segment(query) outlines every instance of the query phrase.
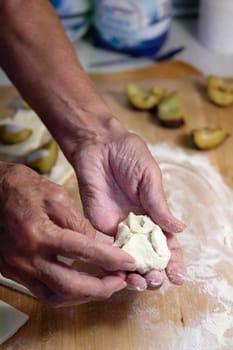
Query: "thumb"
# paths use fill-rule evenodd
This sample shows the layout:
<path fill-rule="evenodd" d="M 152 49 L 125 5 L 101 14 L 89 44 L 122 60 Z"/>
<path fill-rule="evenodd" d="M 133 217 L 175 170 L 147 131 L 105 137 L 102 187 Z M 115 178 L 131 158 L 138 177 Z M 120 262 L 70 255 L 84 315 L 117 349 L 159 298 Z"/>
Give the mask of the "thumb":
<path fill-rule="evenodd" d="M 161 170 L 159 168 L 155 163 L 154 166 L 149 169 L 145 170 L 139 189 L 139 195 L 141 204 L 145 211 L 151 218 L 154 222 L 160 226 L 164 231 L 175 233 L 180 232 L 184 230 L 185 226 L 181 221 L 174 217 L 169 208 L 165 196 L 163 189 L 162 178 Z"/>
<path fill-rule="evenodd" d="M 86 235 L 91 238 L 96 238 L 96 231 L 91 224 L 88 219 L 81 215 L 81 214 L 77 209 L 74 204 L 72 200 L 67 198 L 63 201 L 58 201 L 54 198 L 50 197 L 50 198 L 46 200 L 45 206 L 46 212 L 50 220 L 58 226 L 65 229 L 69 229 Z"/>

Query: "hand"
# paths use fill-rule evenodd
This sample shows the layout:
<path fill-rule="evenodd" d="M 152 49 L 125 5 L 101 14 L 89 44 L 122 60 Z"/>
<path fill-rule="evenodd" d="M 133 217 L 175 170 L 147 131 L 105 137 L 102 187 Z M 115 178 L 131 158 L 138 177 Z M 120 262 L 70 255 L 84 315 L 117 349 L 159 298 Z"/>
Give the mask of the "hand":
<path fill-rule="evenodd" d="M 58 255 L 97 265 L 103 268 L 107 266 L 109 271 L 135 269 L 134 261 L 129 255 L 117 248 L 112 247 L 102 242 L 95 240 L 95 231 L 87 219 L 83 218 L 77 210 L 63 188 L 50 182 L 25 166 L 21 165 L 0 163 L 0 270 L 5 277 L 10 278 L 26 286 L 35 296 L 49 304 L 58 306 L 63 305 L 84 303 L 93 300 L 101 300 L 107 298 L 117 291 L 125 287 L 124 275 L 110 271 L 106 276 L 99 278 L 79 272 L 63 263 L 57 260 Z"/>
<path fill-rule="evenodd" d="M 183 231 L 184 225 L 174 217 L 169 210 L 163 191 L 161 171 L 149 152 L 145 143 L 138 136 L 125 132 L 113 141 L 109 143 L 96 142 L 83 148 L 74 160 L 73 164 L 76 169 L 80 188 L 80 192 L 86 216 L 87 216 L 95 228 L 109 235 L 115 235 L 117 230 L 118 223 L 126 218 L 129 212 L 131 211 L 137 214 L 146 214 L 163 229 L 167 236 L 168 244 L 172 254 L 171 258 L 166 270 L 167 275 L 171 282 L 178 285 L 183 283 L 185 275 L 185 268 L 180 247 L 176 238 L 172 233 Z M 141 290 L 147 288 L 153 289 L 158 288 L 164 281 L 163 272 L 157 271 L 150 271 L 143 277 L 138 274 L 129 274 L 128 279 L 128 287 Z"/>

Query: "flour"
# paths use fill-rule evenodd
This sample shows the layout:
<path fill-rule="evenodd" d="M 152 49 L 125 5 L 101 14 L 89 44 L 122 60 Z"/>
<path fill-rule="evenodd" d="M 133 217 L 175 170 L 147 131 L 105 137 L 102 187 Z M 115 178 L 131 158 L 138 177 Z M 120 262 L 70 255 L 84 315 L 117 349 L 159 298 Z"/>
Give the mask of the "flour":
<path fill-rule="evenodd" d="M 225 346 L 233 346 L 233 334 L 227 338 L 227 331 L 233 331 L 233 280 L 231 273 L 233 266 L 233 191 L 225 185 L 222 179 L 206 157 L 198 155 L 191 155 L 166 144 L 162 144 L 155 146 L 149 146 L 151 152 L 160 165 L 163 175 L 164 185 L 169 205 L 173 213 L 187 224 L 187 228 L 179 239 L 182 246 L 187 267 L 187 283 L 198 285 L 200 294 L 205 294 L 213 298 L 213 304 L 217 304 L 218 311 L 207 310 L 206 314 L 198 316 L 203 318 L 200 323 L 191 333 L 189 337 L 191 327 L 186 333 L 184 328 L 184 332 L 191 345 L 195 338 L 195 333 L 200 344 L 205 343 L 205 349 L 221 349 Z M 190 349 L 190 347 L 177 346 L 181 349 Z M 201 345 L 196 345 L 195 349 L 202 349 Z M 210 339 L 214 339 L 213 345 Z M 186 338 L 183 334 L 182 339 Z"/>
<path fill-rule="evenodd" d="M 187 227 L 183 233 L 176 235 L 182 247 L 187 268 L 187 276 L 185 284 L 181 287 L 177 287 L 166 281 L 160 290 L 140 293 L 125 290 L 102 303 L 90 303 L 85 305 L 86 320 L 89 334 L 92 339 L 98 334 L 98 342 L 104 343 L 104 338 L 100 337 L 95 322 L 103 322 L 105 329 L 125 328 L 125 337 L 129 334 L 130 344 L 130 349 L 139 350 L 233 350 L 233 210 L 233 191 L 225 185 L 221 177 L 210 163 L 207 157 L 185 152 L 166 143 L 158 145 L 149 145 L 150 151 L 161 167 L 165 191 L 170 208 L 175 215 L 186 223 Z M 111 350 L 122 350 L 122 337 L 116 337 L 115 343 L 111 344 Z M 75 320 L 80 319 L 80 329 L 83 329 L 82 319 L 77 312 L 72 312 L 68 315 Z M 92 349 L 91 341 L 84 349 Z M 129 329 L 135 330 L 130 334 Z"/>
<path fill-rule="evenodd" d="M 221 177 L 210 163 L 207 157 L 185 152 L 171 145 L 165 143 L 157 145 L 149 145 L 150 151 L 159 164 L 162 171 L 164 187 L 169 205 L 174 214 L 186 223 L 187 227 L 183 233 L 176 235 L 182 247 L 187 268 L 187 276 L 185 284 L 181 287 L 177 287 L 166 281 L 158 292 L 146 292 L 134 295 L 122 294 L 114 298 L 116 305 L 111 310 L 117 309 L 113 317 L 117 317 L 118 307 L 125 308 L 125 314 L 133 328 L 137 330 L 133 345 L 133 350 L 233 350 L 233 344 L 233 239 L 233 191 L 225 185 Z M 106 310 L 111 306 L 106 303 Z M 111 349 L 119 349 L 117 345 Z M 165 304 L 167 311 L 163 310 Z"/>

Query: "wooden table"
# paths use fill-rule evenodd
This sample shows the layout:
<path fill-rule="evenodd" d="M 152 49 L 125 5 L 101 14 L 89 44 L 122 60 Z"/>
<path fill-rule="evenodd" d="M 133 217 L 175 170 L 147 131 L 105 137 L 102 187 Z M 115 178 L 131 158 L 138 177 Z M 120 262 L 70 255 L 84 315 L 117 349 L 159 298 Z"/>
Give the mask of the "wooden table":
<path fill-rule="evenodd" d="M 27 296 L 0 286 L 0 299 L 29 314 L 31 320 L 0 348 L 4 350 L 14 349 L 35 350 L 149 350 L 170 350 L 175 349 L 180 350 L 203 349 L 192 347 L 191 343 L 182 347 L 176 346 L 176 333 L 166 333 L 167 326 L 173 324 L 180 329 L 195 326 L 195 312 L 204 310 L 207 304 L 212 302 L 207 295 L 196 295 L 196 290 L 186 284 L 180 288 L 176 287 L 162 291 L 137 293 L 129 291 L 123 291 L 114 296 L 109 301 L 95 303 L 62 309 L 52 309 Z M 233 134 L 233 106 L 223 110 L 210 103 L 206 95 L 205 80 L 195 69 L 181 62 L 173 61 L 136 71 L 107 75 L 91 75 L 97 88 L 102 94 L 112 110 L 125 125 L 139 134 L 149 143 L 157 143 L 168 140 L 191 154 L 199 152 L 191 149 L 187 141 L 187 136 L 190 130 L 199 126 L 210 125 L 220 125 Z M 124 91 L 124 86 L 129 81 L 137 81 L 149 86 L 155 83 L 161 84 L 169 90 L 175 90 L 179 91 L 186 114 L 186 125 L 180 129 L 174 130 L 165 129 L 161 127 L 151 113 L 134 111 L 128 104 Z M 231 137 L 220 147 L 205 153 L 223 177 L 227 185 L 233 188 L 233 163 L 232 159 L 233 137 Z M 7 116 L 11 111 L 8 104 L 17 94 L 10 88 L 1 88 L 0 93 L 1 102 L 0 107 L 1 116 Z M 233 287 L 232 277 L 230 281 Z M 223 348 L 229 350 L 233 348 Z"/>

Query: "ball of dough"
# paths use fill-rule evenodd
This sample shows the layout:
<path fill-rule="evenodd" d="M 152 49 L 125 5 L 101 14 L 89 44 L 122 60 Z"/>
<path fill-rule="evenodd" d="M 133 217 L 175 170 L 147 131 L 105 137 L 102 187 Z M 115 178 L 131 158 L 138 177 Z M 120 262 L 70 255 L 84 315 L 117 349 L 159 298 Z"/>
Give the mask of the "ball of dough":
<path fill-rule="evenodd" d="M 144 274 L 152 269 L 160 270 L 165 269 L 171 256 L 170 252 L 167 245 L 167 240 L 160 227 L 153 222 L 149 217 L 142 215 L 136 215 L 130 212 L 128 216 L 124 221 L 119 224 L 114 246 L 122 249 L 132 256 L 133 256 L 136 262 L 136 269 L 140 274 Z"/>

